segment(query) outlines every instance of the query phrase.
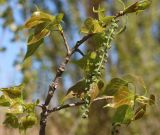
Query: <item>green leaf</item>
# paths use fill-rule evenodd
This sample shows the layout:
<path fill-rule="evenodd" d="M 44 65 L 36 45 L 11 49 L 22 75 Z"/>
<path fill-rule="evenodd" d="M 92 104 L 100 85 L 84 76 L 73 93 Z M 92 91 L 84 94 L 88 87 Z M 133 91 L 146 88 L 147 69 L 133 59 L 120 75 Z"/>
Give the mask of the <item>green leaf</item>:
<path fill-rule="evenodd" d="M 151 5 L 152 1 L 150 0 L 141 0 L 139 1 L 138 1 L 128 7 L 124 10 L 124 14 L 132 13 L 142 11 L 146 9 Z"/>
<path fill-rule="evenodd" d="M 37 104 L 37 102 L 33 103 L 24 104 L 24 108 L 25 112 L 30 113 L 34 113 L 35 112 L 35 108 Z"/>
<path fill-rule="evenodd" d="M 32 17 L 28 19 L 25 24 L 24 27 L 30 29 L 42 23 L 47 22 L 53 22 L 55 20 L 55 16 L 53 16 L 49 14 L 45 13 L 41 11 L 38 11 L 34 12 L 32 16 L 30 16 Z"/>
<path fill-rule="evenodd" d="M 3 123 L 5 126 L 14 128 L 18 128 L 19 126 L 19 124 L 17 116 L 13 114 L 6 114 L 6 117 Z"/>
<path fill-rule="evenodd" d="M 120 78 L 113 78 L 110 82 L 106 87 L 105 90 L 105 94 L 110 95 L 108 96 L 112 96 L 115 95 L 118 90 L 125 86 L 127 87 L 128 85 L 128 81 L 124 80 Z"/>
<path fill-rule="evenodd" d="M 98 20 L 96 20 L 92 18 L 87 18 L 85 21 L 83 26 L 82 26 L 80 31 L 83 33 L 87 34 L 92 33 L 99 33 L 104 31 L 105 29 L 99 24 Z"/>
<path fill-rule="evenodd" d="M 63 100 L 64 101 L 71 98 L 83 98 L 85 90 L 85 80 L 83 79 L 79 81 L 74 85 L 70 88 L 68 90 L 66 95 Z M 90 91 L 89 89 L 89 94 L 90 94 L 92 99 L 96 98 L 101 88 L 102 89 L 104 85 L 104 84 L 102 80 L 98 81 L 98 83 L 93 83 L 91 86 Z"/>
<path fill-rule="evenodd" d="M 6 99 L 4 95 L 3 94 L 0 98 L 0 106 L 10 106 L 10 102 Z"/>
<path fill-rule="evenodd" d="M 0 91 L 2 91 L 4 95 L 5 96 L 6 96 L 12 99 L 13 98 L 21 98 L 22 94 L 22 89 L 23 91 L 24 85 L 22 84 L 17 86 L 6 88 L 1 88 Z"/>
<path fill-rule="evenodd" d="M 37 123 L 37 118 L 34 114 L 30 114 L 30 115 L 22 117 L 20 120 L 20 129 L 25 130 L 29 128 L 30 128 Z"/>
<path fill-rule="evenodd" d="M 43 29 L 43 30 L 36 34 L 30 37 L 30 40 L 28 42 L 28 46 L 31 45 L 35 44 L 36 43 L 42 39 L 47 36 L 49 36 L 50 32 L 48 29 Z"/>
<path fill-rule="evenodd" d="M 23 105 L 21 103 L 17 102 L 12 105 L 10 107 L 7 112 L 8 113 L 15 114 L 19 114 L 23 113 Z"/>
<path fill-rule="evenodd" d="M 39 47 L 43 42 L 44 39 L 41 39 L 41 40 L 33 44 L 27 46 L 27 51 L 25 56 L 24 59 L 25 60 L 33 54 L 34 54 L 34 53 Z"/>
<path fill-rule="evenodd" d="M 108 107 L 117 108 L 124 105 L 133 106 L 134 104 L 134 102 L 135 94 L 127 89 L 129 88 L 125 86 L 122 87 L 120 87 L 117 92 L 113 95 L 114 97 L 113 101 L 105 106 L 103 107 Z"/>
<path fill-rule="evenodd" d="M 56 17 L 55 21 L 58 25 L 59 24 L 61 23 L 64 16 L 64 14 L 63 13 L 59 13 Z"/>
<path fill-rule="evenodd" d="M 99 10 L 95 10 L 93 6 L 93 11 L 94 13 L 98 13 L 98 18 L 103 27 L 105 27 L 109 25 L 112 21 L 115 16 L 105 16 L 105 12 L 106 14 L 105 9 L 106 8 L 103 8 L 99 6 L 98 9 Z"/>
<path fill-rule="evenodd" d="M 115 113 L 113 117 L 113 123 L 128 124 L 132 121 L 134 114 L 133 110 L 130 106 L 126 105 L 122 105 L 124 106 L 121 106 L 117 108 Z"/>

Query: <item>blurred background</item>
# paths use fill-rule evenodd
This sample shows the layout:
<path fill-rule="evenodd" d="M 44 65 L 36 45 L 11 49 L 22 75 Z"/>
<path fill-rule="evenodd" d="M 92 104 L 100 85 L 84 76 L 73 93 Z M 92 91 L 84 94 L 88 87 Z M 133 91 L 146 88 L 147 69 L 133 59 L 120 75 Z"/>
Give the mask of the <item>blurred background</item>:
<path fill-rule="evenodd" d="M 105 6 L 107 10 L 106 15 L 113 15 L 124 7 L 116 0 L 0 0 L 0 88 L 17 85 L 23 82 L 26 84 L 25 91 L 25 99 L 28 101 L 34 101 L 39 98 L 41 102 L 43 102 L 48 90 L 48 86 L 55 74 L 57 67 L 65 57 L 63 41 L 58 33 L 53 33 L 38 50 L 35 55 L 23 62 L 23 60 L 27 47 L 27 43 L 28 31 L 23 29 L 23 25 L 26 21 L 36 9 L 36 6 L 42 10 L 54 15 L 60 12 L 64 12 L 63 26 L 68 42 L 72 46 L 80 39 L 83 37 L 79 31 L 81 25 L 88 16 L 97 17 L 92 11 L 94 6 L 96 10 L 99 5 Z M 160 122 L 160 111 L 158 107 L 160 88 L 160 20 L 160 0 L 153 0 L 152 5 L 148 10 L 138 15 L 134 14 L 128 16 L 127 25 L 127 29 L 120 35 L 116 39 L 111 48 L 108 62 L 106 68 L 105 83 L 108 83 L 111 78 L 120 76 L 128 73 L 141 76 L 144 80 L 150 93 L 155 94 L 157 101 L 155 106 L 148 108 L 147 113 L 142 119 L 134 122 L 127 127 L 123 125 L 120 130 L 120 135 L 159 135 Z M 47 129 L 47 135 L 110 135 L 112 126 L 112 121 L 113 111 L 109 109 L 102 109 L 103 104 L 105 103 L 101 102 L 97 104 L 93 104 L 90 111 L 90 115 L 88 120 L 84 120 L 81 118 L 79 109 L 73 108 L 62 110 L 51 115 L 48 120 Z M 54 95 L 51 105 L 52 107 L 58 105 L 69 87 L 82 78 L 82 73 L 79 67 L 76 66 L 73 61 L 79 59 L 80 55 L 77 53 L 72 58 L 71 62 L 67 67 L 67 72 L 64 73 L 58 89 Z M 4 127 L 2 123 L 4 119 L 4 113 L 1 108 L 0 121 L 0 135 L 19 135 L 18 130 Z M 89 49 L 94 49 L 94 42 L 90 40 L 80 48 L 85 52 Z M 28 130 L 26 134 L 38 134 L 39 126 L 38 124 L 33 128 Z M 136 1 L 137 0 L 122 0 L 128 5 Z M 41 110 L 37 110 L 37 115 L 39 116 Z"/>

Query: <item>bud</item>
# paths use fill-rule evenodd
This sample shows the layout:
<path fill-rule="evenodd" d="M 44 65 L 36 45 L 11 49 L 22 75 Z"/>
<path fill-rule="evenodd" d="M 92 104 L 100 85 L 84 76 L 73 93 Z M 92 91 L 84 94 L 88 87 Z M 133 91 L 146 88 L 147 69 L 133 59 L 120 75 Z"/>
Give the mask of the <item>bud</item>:
<path fill-rule="evenodd" d="M 151 5 L 152 1 L 150 0 L 142 0 L 138 1 L 125 9 L 124 12 L 124 14 L 132 13 L 135 12 L 142 11 L 146 9 Z"/>

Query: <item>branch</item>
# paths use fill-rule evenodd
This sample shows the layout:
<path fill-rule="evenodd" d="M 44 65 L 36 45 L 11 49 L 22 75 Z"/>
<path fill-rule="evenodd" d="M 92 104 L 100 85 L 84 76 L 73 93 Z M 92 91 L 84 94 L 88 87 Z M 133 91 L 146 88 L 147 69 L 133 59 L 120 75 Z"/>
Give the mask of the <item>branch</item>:
<path fill-rule="evenodd" d="M 72 103 L 63 105 L 59 105 L 59 106 L 52 108 L 54 109 L 48 110 L 48 113 L 50 113 L 61 110 L 61 109 L 65 109 L 66 108 L 79 106 L 84 104 L 86 102 L 82 101 L 80 102 Z"/>
<path fill-rule="evenodd" d="M 89 34 L 85 36 L 80 40 L 78 41 L 77 42 L 73 48 L 71 50 L 71 55 L 77 51 L 77 50 L 80 46 L 81 45 L 87 40 L 95 34 Z"/>
<path fill-rule="evenodd" d="M 80 40 L 76 42 L 75 46 L 71 49 L 71 52 L 68 45 L 65 37 L 62 32 L 62 36 L 65 42 L 65 45 L 67 49 L 67 54 L 64 60 L 61 64 L 57 70 L 56 75 L 54 79 L 49 86 L 49 88 L 47 96 L 45 100 L 45 102 L 46 103 L 42 104 L 42 109 L 40 123 L 40 130 L 39 135 L 45 135 L 45 129 L 47 120 L 48 112 L 48 106 L 55 91 L 58 86 L 59 79 L 60 79 L 62 75 L 65 70 L 66 66 L 68 63 L 72 55 L 73 54 L 74 54 L 81 44 L 82 44 L 92 36 L 94 34 L 90 34 L 86 36 L 85 36 Z"/>
<path fill-rule="evenodd" d="M 73 107 L 80 106 L 86 103 L 83 101 L 78 101 L 80 102 L 71 103 L 63 105 L 59 105 L 59 106 L 52 108 L 54 109 L 48 110 L 48 113 L 50 113 L 58 111 L 62 109 Z M 104 100 L 108 101 L 113 99 L 115 97 L 111 96 L 102 96 L 104 97 L 99 97 L 93 100 L 92 103 L 96 102 L 97 101 Z"/>
<path fill-rule="evenodd" d="M 64 34 L 63 30 L 61 30 L 60 33 L 64 41 L 65 46 L 67 50 L 67 54 L 70 54 L 71 51 L 66 39 L 66 38 Z"/>
<path fill-rule="evenodd" d="M 42 109 L 40 123 L 40 130 L 39 135 L 45 135 L 45 129 L 47 120 L 48 112 L 48 106 L 55 91 L 58 86 L 59 79 L 60 79 L 62 75 L 65 70 L 66 66 L 68 63 L 73 53 L 74 54 L 80 46 L 81 45 L 87 40 L 95 34 L 89 34 L 85 36 L 80 40 L 76 42 L 75 46 L 71 49 L 70 49 L 66 39 L 63 32 L 61 32 L 61 34 L 63 38 L 65 45 L 65 46 L 67 50 L 67 54 L 64 60 L 61 64 L 57 70 L 56 75 L 54 79 L 49 86 L 49 88 L 47 96 L 45 100 L 45 102 L 46 103 L 42 104 Z M 71 104 L 71 106 L 69 105 L 64 105 L 64 106 L 53 109 L 54 110 L 59 110 L 65 108 L 72 107 L 75 105 Z M 124 15 L 124 13 L 125 12 L 121 11 L 115 15 L 115 19 L 119 17 Z M 80 103 L 76 103 L 75 106 L 81 105 L 80 104 Z"/>

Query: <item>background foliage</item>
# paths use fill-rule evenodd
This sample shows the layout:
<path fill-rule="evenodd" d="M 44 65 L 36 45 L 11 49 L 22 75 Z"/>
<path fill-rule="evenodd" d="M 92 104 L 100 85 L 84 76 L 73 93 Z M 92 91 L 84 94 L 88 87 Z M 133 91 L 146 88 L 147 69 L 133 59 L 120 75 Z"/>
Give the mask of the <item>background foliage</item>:
<path fill-rule="evenodd" d="M 63 39 L 59 38 L 59 34 L 55 33 L 45 40 L 45 46 L 41 46 L 34 56 L 22 63 L 27 47 L 19 44 L 26 44 L 26 38 L 28 34 L 24 29 L 22 32 L 22 26 L 26 20 L 36 8 L 35 5 L 36 5 L 43 10 L 53 14 L 61 12 L 64 12 L 64 21 L 63 25 L 65 29 L 68 40 L 71 45 L 75 43 L 82 35 L 79 34 L 79 28 L 87 16 L 91 16 L 97 18 L 97 15 L 92 12 L 93 5 L 97 9 L 99 4 L 105 5 L 107 9 L 107 14 L 114 14 L 116 10 L 120 10 L 123 8 L 118 1 L 92 0 L 67 0 L 69 1 L 61 0 L 39 0 L 29 1 L 17 0 L 9 1 L 1 0 L 0 3 L 1 17 L 0 21 L 1 27 L 1 36 L 5 32 L 9 33 L 7 36 L 10 41 L 10 44 L 15 44 L 14 47 L 18 53 L 17 57 L 14 56 L 13 67 L 17 69 L 19 74 L 21 73 L 20 78 L 15 74 L 12 78 L 12 83 L 7 83 L 10 85 L 14 85 L 23 81 L 27 84 L 25 88 L 25 94 L 24 96 L 28 101 L 31 100 L 35 101 L 38 97 L 42 102 L 47 94 L 48 86 L 55 73 L 56 68 L 63 59 L 64 53 Z M 160 39 L 159 35 L 160 31 L 160 26 L 159 21 L 160 15 L 159 8 L 160 4 L 159 0 L 154 0 L 150 9 L 141 14 L 133 14 L 128 17 L 126 31 L 121 35 L 117 37 L 110 52 L 109 62 L 107 64 L 106 73 L 105 77 L 108 81 L 106 84 L 110 82 L 111 77 L 115 77 L 130 73 L 134 75 L 142 76 L 150 92 L 156 94 L 156 97 L 159 97 L 160 81 L 159 77 L 160 75 L 159 67 L 160 61 L 160 51 L 159 47 Z M 73 108 L 60 111 L 51 116 L 48 125 L 47 134 L 68 135 L 100 135 L 109 134 L 111 130 L 111 119 L 113 115 L 113 111 L 108 109 L 99 109 L 106 104 L 102 101 L 99 103 L 92 105 L 89 120 L 83 120 L 78 115 L 80 112 Z M 121 134 L 125 135 L 130 134 L 142 134 L 149 135 L 153 134 L 158 135 L 159 123 L 159 112 L 158 105 L 159 99 L 156 104 L 153 108 L 148 108 L 146 117 L 126 127 L 121 128 Z M 62 95 L 64 95 L 67 89 L 74 84 L 77 80 L 81 79 L 82 75 L 80 68 L 76 66 L 73 59 L 73 63 L 67 67 L 67 72 L 63 76 L 59 89 L 56 93 L 52 103 L 53 106 L 58 104 L 58 101 L 62 101 Z M 5 46 L 3 42 L 0 46 L 2 55 L 1 56 L 5 54 L 11 57 L 12 55 L 7 51 L 9 48 L 7 42 Z M 2 127 L 0 133 L 7 135 L 11 133 L 19 134 L 15 130 Z M 88 44 L 89 48 L 95 50 L 96 46 L 93 40 L 89 40 Z M 27 131 L 27 135 L 34 131 L 38 135 L 38 127 Z M 77 53 L 74 57 L 75 60 L 79 59 L 81 56 Z M 131 1 L 124 0 L 128 5 Z M 80 49 L 85 50 L 86 46 L 84 46 Z M 4 63 L 0 68 L 5 68 Z M 37 114 L 39 114 L 39 110 L 37 110 Z M 12 34 L 11 38 L 8 37 Z M 5 80 L 9 82 L 10 80 Z M 18 79 L 14 81 L 14 79 Z"/>

